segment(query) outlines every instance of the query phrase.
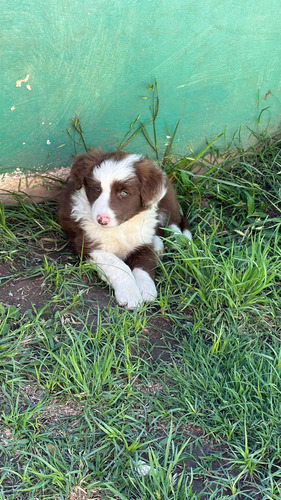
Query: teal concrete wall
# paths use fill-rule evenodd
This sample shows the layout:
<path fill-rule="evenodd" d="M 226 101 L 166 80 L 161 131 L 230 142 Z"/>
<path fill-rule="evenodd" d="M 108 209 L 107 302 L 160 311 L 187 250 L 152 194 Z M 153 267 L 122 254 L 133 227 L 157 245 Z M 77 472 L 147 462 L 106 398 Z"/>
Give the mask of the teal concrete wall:
<path fill-rule="evenodd" d="M 168 126 L 172 130 L 180 117 L 180 124 L 176 138 L 176 151 L 183 153 L 190 147 L 197 151 L 218 134 L 224 132 L 224 140 L 229 141 L 235 131 L 241 126 L 244 140 L 249 141 L 248 127 L 255 129 L 267 126 L 273 131 L 280 126 L 281 97 L 280 66 L 281 44 L 280 0 L 153 0 L 7 0 L 1 4 L 1 123 L 0 128 L 1 156 L 0 163 L 2 171 L 45 169 L 70 164 L 74 146 L 66 131 L 73 117 L 79 116 L 87 143 L 109 150 L 118 146 L 132 121 L 140 114 L 143 123 L 150 117 L 149 104 L 151 92 L 145 88 L 155 77 L 158 83 L 160 103 L 157 128 L 160 153 L 164 149 Z M 150 152 L 144 137 L 139 135 L 128 145 L 127 150 Z M 262 114 L 259 126 L 257 122 L 260 111 L 268 107 Z"/>

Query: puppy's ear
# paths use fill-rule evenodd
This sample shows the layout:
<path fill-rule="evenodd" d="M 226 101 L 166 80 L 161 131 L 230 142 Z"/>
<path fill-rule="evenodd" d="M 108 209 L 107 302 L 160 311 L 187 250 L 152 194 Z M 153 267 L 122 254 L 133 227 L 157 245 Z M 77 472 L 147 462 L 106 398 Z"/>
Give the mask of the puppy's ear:
<path fill-rule="evenodd" d="M 167 191 L 167 183 L 166 174 L 162 171 L 158 165 L 149 160 L 142 160 L 135 164 L 136 172 L 139 179 L 141 188 L 141 192 L 142 206 L 145 208 L 150 208 L 154 204 L 158 204 L 160 200 L 164 197 Z"/>
<path fill-rule="evenodd" d="M 101 149 L 98 149 L 92 152 L 82 154 L 76 157 L 72 166 L 70 174 L 70 178 L 74 181 L 76 189 L 80 189 L 85 182 L 85 177 L 90 177 L 94 167 L 98 166 L 103 160 L 103 154 Z"/>

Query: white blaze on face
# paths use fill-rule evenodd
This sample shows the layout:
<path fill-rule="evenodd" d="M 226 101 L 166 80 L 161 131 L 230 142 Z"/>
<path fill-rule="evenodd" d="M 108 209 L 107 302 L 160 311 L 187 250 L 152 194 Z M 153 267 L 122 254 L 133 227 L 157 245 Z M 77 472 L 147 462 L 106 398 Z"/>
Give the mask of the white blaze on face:
<path fill-rule="evenodd" d="M 142 155 L 132 154 L 117 162 L 112 159 L 104 160 L 93 172 L 93 178 L 101 183 L 101 193 L 92 206 L 92 213 L 94 221 L 99 225 L 99 219 L 105 227 L 114 227 L 118 225 L 118 221 L 114 212 L 110 207 L 111 186 L 114 181 L 124 181 L 131 177 L 134 173 L 133 163 L 142 160 Z"/>
<path fill-rule="evenodd" d="M 109 206 L 110 194 L 110 189 L 103 189 L 103 190 L 97 199 L 92 206 L 92 214 L 94 222 L 101 226 L 112 227 L 116 226 L 117 222 L 116 217 L 113 211 Z M 99 220 L 103 221 L 100 225 Z"/>

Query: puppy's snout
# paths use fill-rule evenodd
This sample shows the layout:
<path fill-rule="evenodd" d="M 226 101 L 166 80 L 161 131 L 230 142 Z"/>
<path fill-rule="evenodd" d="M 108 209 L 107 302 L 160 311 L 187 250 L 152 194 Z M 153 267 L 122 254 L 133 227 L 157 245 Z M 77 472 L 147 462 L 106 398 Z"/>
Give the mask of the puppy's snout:
<path fill-rule="evenodd" d="M 97 215 L 96 219 L 97 221 L 100 225 L 104 226 L 108 225 L 111 219 L 110 218 L 110 217 L 104 214 L 100 214 L 102 215 Z"/>

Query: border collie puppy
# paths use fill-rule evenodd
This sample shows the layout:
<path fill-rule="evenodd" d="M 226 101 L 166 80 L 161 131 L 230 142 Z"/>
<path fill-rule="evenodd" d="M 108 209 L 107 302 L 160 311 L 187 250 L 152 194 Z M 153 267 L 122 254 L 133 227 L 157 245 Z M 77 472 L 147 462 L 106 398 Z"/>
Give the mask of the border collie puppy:
<path fill-rule="evenodd" d="M 181 216 L 173 187 L 164 172 L 156 164 L 140 155 L 123 152 L 103 153 L 100 149 L 80 155 L 73 162 L 69 178 L 60 196 L 58 208 L 58 221 L 68 235 L 76 252 L 88 257 L 95 265 L 102 278 L 113 287 L 118 304 L 132 309 L 146 301 L 153 301 L 157 296 L 154 279 L 158 256 L 163 252 L 163 243 L 159 237 L 162 233 L 161 228 L 168 223 L 173 232 L 182 232 L 190 241 L 191 237 L 187 221 Z"/>

